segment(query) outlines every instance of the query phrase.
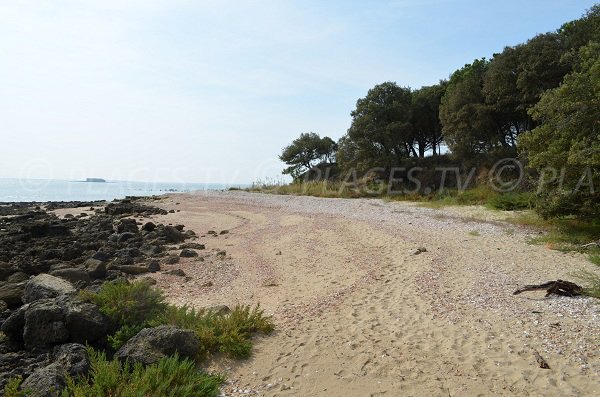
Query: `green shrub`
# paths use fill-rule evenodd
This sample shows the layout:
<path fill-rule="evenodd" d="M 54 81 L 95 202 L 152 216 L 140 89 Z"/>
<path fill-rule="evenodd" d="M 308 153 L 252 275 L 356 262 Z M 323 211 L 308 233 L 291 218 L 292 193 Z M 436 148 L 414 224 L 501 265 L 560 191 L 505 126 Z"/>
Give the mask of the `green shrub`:
<path fill-rule="evenodd" d="M 252 334 L 257 333 L 270 334 L 274 328 L 271 318 L 265 315 L 258 305 L 252 308 L 248 306 L 236 306 L 230 313 L 221 315 L 205 310 L 197 310 L 184 307 L 169 306 L 167 310 L 158 317 L 152 321 L 153 325 L 168 324 L 194 330 L 198 336 L 201 344 L 199 358 L 205 357 L 214 352 L 221 352 L 235 358 L 244 358 L 250 355 L 252 345 L 250 341 Z"/>
<path fill-rule="evenodd" d="M 119 347 L 143 328 L 148 325 L 150 321 L 164 312 L 168 306 L 161 291 L 152 287 L 146 283 L 140 282 L 130 283 L 126 281 L 104 283 L 99 293 L 82 292 L 82 298 L 99 306 L 101 312 L 109 318 L 111 328 L 115 334 L 109 336 L 109 341 L 115 349 Z"/>
<path fill-rule="evenodd" d="M 490 197 L 487 203 L 491 208 L 508 211 L 530 209 L 533 207 L 533 198 L 531 193 L 525 192 L 509 192 Z"/>
<path fill-rule="evenodd" d="M 18 377 L 11 378 L 5 386 L 3 392 L 3 396 L 8 397 L 26 397 L 28 393 L 27 391 L 18 390 L 22 382 L 22 376 L 16 376 Z"/>
<path fill-rule="evenodd" d="M 123 364 L 117 360 L 107 360 L 105 354 L 90 349 L 91 371 L 88 379 L 67 379 L 67 386 L 62 393 L 62 397 L 101 397 L 105 396 L 118 397 L 143 397 L 147 396 L 158 397 L 211 397 L 219 395 L 219 387 L 224 380 L 222 376 L 205 374 L 197 369 L 192 361 L 175 356 L 163 359 L 156 364 L 144 367 L 140 364 L 133 365 Z"/>

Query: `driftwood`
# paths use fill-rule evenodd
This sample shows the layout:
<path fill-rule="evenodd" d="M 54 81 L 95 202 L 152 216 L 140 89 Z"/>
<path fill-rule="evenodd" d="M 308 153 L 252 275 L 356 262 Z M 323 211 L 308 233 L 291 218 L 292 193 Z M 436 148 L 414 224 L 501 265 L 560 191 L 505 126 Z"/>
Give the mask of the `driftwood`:
<path fill-rule="evenodd" d="M 580 246 L 580 248 L 600 247 L 600 240 L 596 242 L 593 242 L 586 244 Z"/>
<path fill-rule="evenodd" d="M 538 364 L 539 364 L 539 367 L 543 369 L 550 369 L 550 367 L 549 365 L 543 357 L 536 351 L 534 351 L 534 355 Z"/>
<path fill-rule="evenodd" d="M 552 294 L 570 297 L 579 296 L 582 292 L 582 287 L 574 283 L 568 281 L 560 280 L 550 281 L 542 284 L 536 285 L 527 285 L 515 291 L 512 295 L 517 295 L 523 292 L 537 290 L 547 290 L 546 297 Z"/>

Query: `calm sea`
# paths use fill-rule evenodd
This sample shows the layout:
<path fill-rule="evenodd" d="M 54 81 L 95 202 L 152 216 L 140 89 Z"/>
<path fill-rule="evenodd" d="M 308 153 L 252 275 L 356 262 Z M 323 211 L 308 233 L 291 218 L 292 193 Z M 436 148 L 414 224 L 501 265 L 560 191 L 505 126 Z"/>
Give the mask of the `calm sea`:
<path fill-rule="evenodd" d="M 110 200 L 132 196 L 142 196 L 162 194 L 173 192 L 187 192 L 199 190 L 219 190 L 231 187 L 245 187 L 244 185 L 226 184 L 184 183 L 167 183 L 118 181 L 98 182 L 90 182 L 55 180 L 27 179 L 0 179 L 0 202 L 35 201 L 39 202 L 54 201 L 83 201 Z"/>

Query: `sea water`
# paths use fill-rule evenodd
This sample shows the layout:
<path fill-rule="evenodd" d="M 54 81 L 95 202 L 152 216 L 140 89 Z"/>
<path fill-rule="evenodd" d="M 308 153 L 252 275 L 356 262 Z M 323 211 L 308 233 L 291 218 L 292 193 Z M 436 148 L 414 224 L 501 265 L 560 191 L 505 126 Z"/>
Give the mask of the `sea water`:
<path fill-rule="evenodd" d="M 205 183 L 178 183 L 156 182 L 111 181 L 103 182 L 94 182 L 36 179 L 0 179 L 0 202 L 29 202 L 34 201 L 38 202 L 57 201 L 89 201 L 118 199 L 127 196 L 142 196 L 155 195 L 176 192 L 188 192 L 200 190 L 220 190 L 232 187 L 245 187 L 244 185 Z"/>

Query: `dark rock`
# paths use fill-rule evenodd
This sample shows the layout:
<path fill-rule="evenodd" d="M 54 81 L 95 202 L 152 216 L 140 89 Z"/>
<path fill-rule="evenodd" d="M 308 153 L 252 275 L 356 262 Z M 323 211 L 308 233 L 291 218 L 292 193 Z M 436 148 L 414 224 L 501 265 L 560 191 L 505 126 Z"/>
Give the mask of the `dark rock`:
<path fill-rule="evenodd" d="M 183 277 L 186 275 L 184 271 L 181 269 L 171 269 L 173 270 L 169 270 L 165 272 L 164 273 L 164 274 L 178 276 Z"/>
<path fill-rule="evenodd" d="M 123 361 L 127 360 L 131 363 L 139 362 L 144 365 L 149 365 L 157 362 L 161 359 L 178 353 L 180 357 L 186 357 L 193 358 L 198 351 L 200 345 L 198 338 L 194 332 L 190 330 L 186 330 L 170 326 L 164 325 L 153 328 L 145 328 L 132 338 L 120 349 L 115 353 L 115 357 Z"/>
<path fill-rule="evenodd" d="M 149 272 L 149 271 L 148 267 L 144 266 L 136 265 L 124 265 L 119 267 L 119 268 L 123 273 L 135 275 Z"/>
<path fill-rule="evenodd" d="M 121 219 L 117 225 L 116 228 L 117 233 L 122 233 L 127 232 L 134 233 L 134 234 L 138 232 L 138 228 L 137 223 L 135 219 Z"/>
<path fill-rule="evenodd" d="M 27 395 L 31 397 L 55 397 L 60 396 L 62 390 L 66 385 L 65 371 L 59 363 L 53 363 L 45 367 L 38 369 L 25 380 L 21 385 L 21 389 L 31 391 Z"/>
<path fill-rule="evenodd" d="M 88 273 L 91 278 L 96 279 L 104 278 L 106 275 L 106 265 L 103 261 L 96 259 L 88 259 L 84 264 L 85 267 Z"/>
<path fill-rule="evenodd" d="M 175 228 L 176 229 L 181 232 L 186 227 L 183 225 L 179 224 L 174 226 Z"/>
<path fill-rule="evenodd" d="M 83 253 L 83 249 L 79 244 L 75 243 L 68 247 L 67 247 L 63 250 L 63 254 L 62 259 L 66 261 L 70 261 L 80 257 Z"/>
<path fill-rule="evenodd" d="M 30 305 L 24 305 L 12 312 L 10 316 L 2 323 L 0 329 L 13 343 L 21 344 L 23 340 L 23 329 L 25 325 L 25 313 L 29 306 Z"/>
<path fill-rule="evenodd" d="M 0 300 L 0 313 L 2 313 L 7 310 L 8 310 L 8 305 L 4 300 Z"/>
<path fill-rule="evenodd" d="M 40 257 L 40 259 L 44 260 L 55 259 L 61 259 L 63 256 L 63 250 L 59 249 L 48 249 L 44 251 Z"/>
<path fill-rule="evenodd" d="M 171 255 L 166 258 L 165 257 L 164 263 L 167 264 L 174 264 L 178 263 L 180 259 L 179 256 L 175 255 Z"/>
<path fill-rule="evenodd" d="M 154 230 L 156 227 L 156 225 L 152 222 L 147 222 L 142 226 L 142 230 L 150 232 Z"/>
<path fill-rule="evenodd" d="M 193 257 L 197 257 L 198 255 L 198 253 L 196 251 L 188 249 L 183 249 L 180 254 L 180 257 L 188 258 Z"/>
<path fill-rule="evenodd" d="M 222 235 L 229 234 L 229 230 L 223 230 L 218 234 Z"/>
<path fill-rule="evenodd" d="M 193 242 L 190 242 L 182 244 L 179 247 L 179 249 L 190 249 L 203 250 L 205 249 L 205 245 L 203 244 Z"/>
<path fill-rule="evenodd" d="M 65 342 L 69 339 L 69 334 L 65 322 L 65 318 L 62 307 L 54 299 L 42 299 L 31 303 L 25 312 L 25 322 L 23 330 L 23 340 L 27 349 L 31 349 L 37 347 L 52 345 L 59 343 Z"/>
<path fill-rule="evenodd" d="M 70 294 L 76 292 L 76 290 L 73 285 L 69 282 L 60 278 L 47 274 L 41 274 L 34 277 L 27 282 L 25 288 L 23 295 L 23 303 L 29 303 L 41 299 L 56 297 L 63 294 Z"/>
<path fill-rule="evenodd" d="M 144 244 L 140 247 L 140 251 L 144 254 L 148 256 L 153 256 L 158 254 L 163 251 L 162 250 L 160 246 L 152 244 Z"/>
<path fill-rule="evenodd" d="M 11 274 L 15 272 L 11 264 L 4 262 L 0 261 L 0 280 L 3 281 L 7 279 Z"/>
<path fill-rule="evenodd" d="M 108 328 L 108 319 L 102 314 L 97 306 L 91 303 L 71 299 L 63 302 L 63 308 L 65 315 L 65 320 L 69 335 L 69 340 L 73 342 L 82 343 L 93 343 L 104 339 Z"/>
<path fill-rule="evenodd" d="M 161 267 L 159 262 L 157 259 L 153 259 L 148 262 L 148 270 L 151 272 L 156 272 L 161 270 Z"/>
<path fill-rule="evenodd" d="M 121 233 L 118 237 L 117 242 L 122 243 L 131 239 L 135 237 L 136 236 L 134 233 L 128 232 L 123 232 L 125 233 Z"/>
<path fill-rule="evenodd" d="M 103 251 L 97 251 L 92 257 L 92 259 L 98 260 L 104 262 L 106 262 L 110 260 L 111 259 L 111 255 Z"/>
<path fill-rule="evenodd" d="M 61 278 L 68 281 L 72 283 L 82 282 L 87 283 L 91 282 L 91 278 L 87 271 L 79 268 L 67 268 L 65 269 L 56 270 L 49 273 L 53 276 Z"/>
<path fill-rule="evenodd" d="M 88 374 L 90 367 L 90 362 L 86 347 L 84 345 L 76 343 L 70 343 L 54 347 L 52 354 L 54 361 L 60 365 L 71 377 L 85 376 Z"/>
<path fill-rule="evenodd" d="M 185 240 L 185 236 L 178 230 L 174 227 L 170 226 L 165 226 L 162 234 L 168 243 L 179 243 L 184 241 Z"/>
<path fill-rule="evenodd" d="M 25 283 L 0 282 L 0 300 L 5 301 L 8 306 L 12 308 L 20 306 L 23 303 L 22 298 L 24 293 L 25 287 Z"/>

